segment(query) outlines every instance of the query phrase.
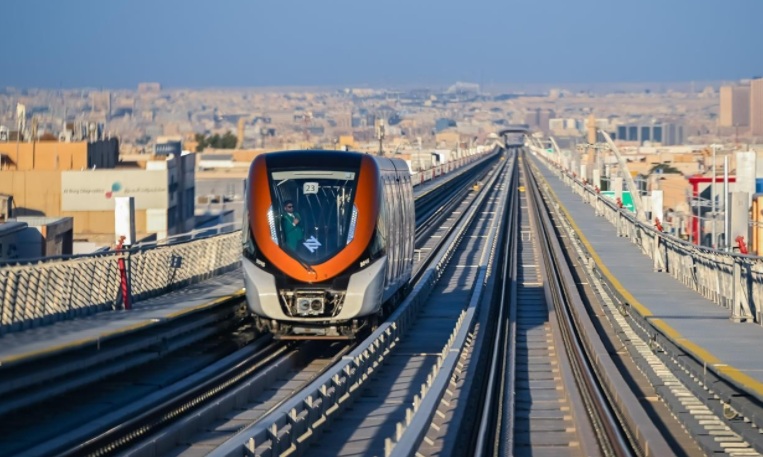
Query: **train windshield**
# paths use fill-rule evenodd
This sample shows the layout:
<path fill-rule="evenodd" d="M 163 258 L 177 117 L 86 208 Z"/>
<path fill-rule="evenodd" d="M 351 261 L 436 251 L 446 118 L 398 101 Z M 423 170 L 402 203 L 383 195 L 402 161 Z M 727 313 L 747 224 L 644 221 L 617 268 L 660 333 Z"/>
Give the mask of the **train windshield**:
<path fill-rule="evenodd" d="M 324 262 L 334 256 L 353 239 L 358 213 L 354 203 L 354 197 L 356 186 L 357 170 L 273 170 L 270 175 L 273 206 L 268 216 L 272 238 L 288 253 L 306 265 L 316 265 Z"/>

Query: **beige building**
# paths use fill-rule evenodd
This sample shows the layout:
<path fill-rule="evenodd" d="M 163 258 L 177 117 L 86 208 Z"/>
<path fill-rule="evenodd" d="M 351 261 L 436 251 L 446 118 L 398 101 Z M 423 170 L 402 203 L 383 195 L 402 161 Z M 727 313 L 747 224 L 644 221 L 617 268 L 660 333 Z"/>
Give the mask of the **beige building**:
<path fill-rule="evenodd" d="M 759 78 L 751 81 L 750 88 L 750 119 L 751 135 L 763 135 L 763 78 Z"/>
<path fill-rule="evenodd" d="M 115 224 L 115 197 L 133 196 L 135 200 L 136 237 L 140 239 L 156 235 L 158 239 L 192 230 L 194 225 L 195 181 L 195 154 L 175 155 L 145 162 L 145 169 L 136 166 L 126 167 L 121 163 L 103 159 L 105 146 L 116 146 L 116 141 L 106 140 L 97 142 L 61 143 L 55 142 L 39 143 L 35 146 L 29 143 L 16 144 L 12 143 L 0 144 L 0 153 L 8 158 L 0 172 L 0 193 L 13 196 L 17 216 L 72 217 L 74 239 L 110 244 L 114 242 Z M 118 151 L 111 149 L 110 153 L 118 155 Z"/>
<path fill-rule="evenodd" d="M 137 89 L 138 93 L 143 94 L 151 93 L 152 94 L 159 93 L 161 90 L 161 84 L 157 82 L 143 82 L 138 84 L 138 88 Z"/>
<path fill-rule="evenodd" d="M 720 104 L 719 127 L 748 127 L 750 123 L 750 86 L 745 85 L 743 86 L 723 86 L 720 90 Z"/>
<path fill-rule="evenodd" d="M 103 91 L 99 92 L 91 92 L 91 102 L 92 112 L 102 114 L 109 116 L 112 110 L 111 95 L 110 91 Z"/>
<path fill-rule="evenodd" d="M 118 157 L 118 143 L 116 139 L 107 140 L 66 142 L 54 141 L 26 142 L 16 143 L 15 141 L 7 142 L 0 142 L 0 172 L 7 171 L 77 170 L 87 168 L 112 168 L 116 165 Z"/>

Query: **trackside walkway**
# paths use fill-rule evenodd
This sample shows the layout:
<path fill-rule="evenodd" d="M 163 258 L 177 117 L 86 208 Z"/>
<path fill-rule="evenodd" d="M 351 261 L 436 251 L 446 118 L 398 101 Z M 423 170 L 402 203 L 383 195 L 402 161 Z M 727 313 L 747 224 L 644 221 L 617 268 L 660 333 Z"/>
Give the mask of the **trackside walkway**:
<path fill-rule="evenodd" d="M 544 179 L 549 185 L 580 238 L 589 248 L 598 268 L 622 297 L 627 297 L 630 305 L 672 341 L 706 365 L 759 398 L 763 398 L 763 326 L 752 323 L 735 323 L 729 319 L 729 310 L 719 306 L 687 287 L 667 274 L 654 271 L 652 260 L 646 256 L 627 238 L 618 237 L 614 226 L 603 217 L 597 217 L 593 207 L 586 203 L 559 179 L 555 174 L 536 158 L 532 158 Z"/>
<path fill-rule="evenodd" d="M 18 332 L 7 333 L 0 338 L 0 367 L 6 365 L 49 355 L 126 334 L 189 313 L 195 312 L 215 305 L 222 300 L 238 295 L 243 296 L 243 278 L 240 267 L 232 271 L 199 283 L 156 297 L 137 302 L 131 311 L 103 311 L 87 317 L 63 321 Z"/>

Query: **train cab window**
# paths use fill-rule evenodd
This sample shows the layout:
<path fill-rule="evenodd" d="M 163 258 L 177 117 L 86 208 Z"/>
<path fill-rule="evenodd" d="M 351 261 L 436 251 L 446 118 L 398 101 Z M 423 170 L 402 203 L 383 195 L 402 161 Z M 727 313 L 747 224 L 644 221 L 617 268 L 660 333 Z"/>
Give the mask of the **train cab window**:
<path fill-rule="evenodd" d="M 281 247 L 293 257 L 309 265 L 315 265 L 324 262 L 336 254 L 353 239 L 356 221 L 359 216 L 354 201 L 356 186 L 357 170 L 327 170 L 321 169 L 291 170 L 272 170 L 270 178 L 271 194 L 273 201 L 273 208 L 268 216 L 272 235 Z"/>

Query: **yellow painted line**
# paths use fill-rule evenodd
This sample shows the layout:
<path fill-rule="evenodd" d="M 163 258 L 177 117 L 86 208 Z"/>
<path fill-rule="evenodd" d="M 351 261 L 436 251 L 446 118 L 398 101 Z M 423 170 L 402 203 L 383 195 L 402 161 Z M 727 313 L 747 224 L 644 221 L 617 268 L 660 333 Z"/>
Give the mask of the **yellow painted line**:
<path fill-rule="evenodd" d="M 200 310 L 213 307 L 227 301 L 234 299 L 243 297 L 245 293 L 243 288 L 233 293 L 222 297 L 221 297 L 212 301 L 195 306 L 196 307 L 185 308 L 174 313 L 168 314 L 167 318 L 173 319 L 181 316 L 193 313 Z"/>
<path fill-rule="evenodd" d="M 239 298 L 244 296 L 244 290 L 243 288 L 236 292 L 197 306 L 172 313 L 161 319 L 148 319 L 113 331 L 100 334 L 93 337 L 76 340 L 61 344 L 19 354 L 11 355 L 0 360 L 0 366 L 22 362 L 26 359 L 36 358 L 76 348 L 118 336 L 128 334 L 155 324 L 203 309 L 211 307 L 233 299 Z"/>
<path fill-rule="evenodd" d="M 609 270 L 573 219 L 567 208 L 563 205 L 554 191 L 542 175 L 536 175 L 546 184 L 549 191 L 558 203 L 566 218 L 589 253 L 594 260 L 599 270 L 608 280 L 618 293 L 643 317 L 673 342 L 706 365 L 711 366 L 718 372 L 737 383 L 744 386 L 759 395 L 763 397 L 763 383 L 732 366 L 726 364 L 707 350 L 681 335 L 680 333 L 661 319 L 655 318 L 652 312 L 635 298 L 618 280 Z"/>

